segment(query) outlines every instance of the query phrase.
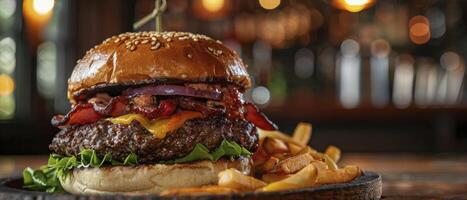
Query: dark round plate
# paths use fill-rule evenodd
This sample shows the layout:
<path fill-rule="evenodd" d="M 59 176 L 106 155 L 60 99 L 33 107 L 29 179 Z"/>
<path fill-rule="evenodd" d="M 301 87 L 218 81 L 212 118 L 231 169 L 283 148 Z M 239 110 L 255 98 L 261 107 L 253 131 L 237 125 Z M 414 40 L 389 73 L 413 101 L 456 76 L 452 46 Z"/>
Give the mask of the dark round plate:
<path fill-rule="evenodd" d="M 382 192 L 382 180 L 379 174 L 372 172 L 367 172 L 350 183 L 325 185 L 313 188 L 307 188 L 275 192 L 253 192 L 237 193 L 222 195 L 181 196 L 174 197 L 172 196 L 159 196 L 155 195 L 145 196 L 133 196 L 111 195 L 89 196 L 65 194 L 51 194 L 43 192 L 38 192 L 22 189 L 22 178 L 16 177 L 0 179 L 0 200 L 32 199 L 61 200 L 108 200 L 112 199 L 131 200 L 167 200 L 171 199 L 190 200 L 216 200 L 225 199 L 268 200 L 290 200 L 321 199 L 376 199 L 380 199 Z"/>

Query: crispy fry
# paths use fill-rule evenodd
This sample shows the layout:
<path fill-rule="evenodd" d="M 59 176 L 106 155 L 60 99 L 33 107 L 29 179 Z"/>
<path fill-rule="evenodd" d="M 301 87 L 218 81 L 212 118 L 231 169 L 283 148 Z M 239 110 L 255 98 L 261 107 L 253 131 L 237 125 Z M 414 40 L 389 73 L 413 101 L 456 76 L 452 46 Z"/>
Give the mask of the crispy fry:
<path fill-rule="evenodd" d="M 301 170 L 297 173 L 287 178 L 280 181 L 274 182 L 273 182 L 262 188 L 262 191 L 273 191 L 284 190 L 309 187 L 314 186 L 316 181 L 317 175 L 317 170 L 315 166 L 311 164 Z"/>
<path fill-rule="evenodd" d="M 331 145 L 326 148 L 325 153 L 327 155 L 336 163 L 339 161 L 341 153 L 341 150 L 338 148 L 334 146 Z"/>
<path fill-rule="evenodd" d="M 269 172 L 273 170 L 279 162 L 280 160 L 277 158 L 272 156 L 272 157 L 269 158 L 264 164 L 262 168 L 262 171 L 265 172 Z"/>
<path fill-rule="evenodd" d="M 193 195 L 216 194 L 222 194 L 229 193 L 238 192 L 238 190 L 230 188 L 214 185 L 210 185 L 212 186 L 208 186 L 189 188 L 183 188 L 173 189 L 164 191 L 159 195 L 166 196 L 174 196 Z"/>
<path fill-rule="evenodd" d="M 283 153 L 288 153 L 289 151 L 288 147 L 283 141 L 278 139 L 266 137 L 263 141 L 263 142 L 262 146 L 266 152 L 270 155 L 273 155 Z"/>
<path fill-rule="evenodd" d="M 303 146 L 307 146 L 307 144 L 308 144 L 312 134 L 312 125 L 308 123 L 300 122 L 296 127 L 294 131 L 292 139 L 299 143 Z"/>
<path fill-rule="evenodd" d="M 253 162 L 253 166 L 256 167 L 261 165 L 268 160 L 269 156 L 260 145 L 257 151 L 253 154 L 252 158 Z"/>
<path fill-rule="evenodd" d="M 228 169 L 219 173 L 218 176 L 219 178 L 218 185 L 224 187 L 231 188 L 239 190 L 254 190 L 258 188 L 265 187 L 266 183 L 253 177 L 245 175 L 238 171 L 234 169 Z"/>
<path fill-rule="evenodd" d="M 305 148 L 307 147 L 303 147 L 293 144 L 289 144 L 288 147 L 289 147 L 289 151 L 290 151 L 292 155 L 296 155 L 297 154 Z"/>
<path fill-rule="evenodd" d="M 162 195 L 184 195 L 215 194 L 246 191 L 273 191 L 312 187 L 327 184 L 343 183 L 352 181 L 362 173 L 360 169 L 356 166 L 348 166 L 339 169 L 336 163 L 340 160 L 341 150 L 334 146 L 328 146 L 324 153 L 319 152 L 307 145 L 312 134 L 312 128 L 311 124 L 305 123 L 299 123 L 296 128 L 292 137 L 278 131 L 267 131 L 259 129 L 258 130 L 260 136 L 259 147 L 253 156 L 253 168 L 256 175 L 261 177 L 261 180 L 245 175 L 234 169 L 228 169 L 223 171 L 218 174 L 219 180 L 217 186 L 207 186 L 199 188 L 188 188 L 165 191 Z"/>
<path fill-rule="evenodd" d="M 329 169 L 328 166 L 329 165 L 327 165 L 321 161 L 317 161 L 315 160 L 310 163 L 312 164 L 319 170 L 325 170 Z"/>
<path fill-rule="evenodd" d="M 356 166 L 347 166 L 345 167 L 340 169 L 334 170 L 330 169 L 326 170 L 319 170 L 318 174 L 317 183 L 318 184 L 328 184 L 341 183 L 350 182 L 361 174 L 361 170 Z"/>
<path fill-rule="evenodd" d="M 297 142 L 289 136 L 281 132 L 277 131 L 268 131 L 260 129 L 256 129 L 258 130 L 259 138 L 260 136 L 260 141 L 264 140 L 266 137 L 279 139 L 287 143 L 290 143 L 303 147 L 305 146 Z"/>
<path fill-rule="evenodd" d="M 279 162 L 276 166 L 274 170 L 271 172 L 276 173 L 282 173 L 291 174 L 296 172 L 302 169 L 307 166 L 310 162 L 314 160 L 312 156 L 310 154 L 304 153 L 306 154 L 302 154 L 288 158 Z"/>
<path fill-rule="evenodd" d="M 280 181 L 287 178 L 291 176 L 291 174 L 287 174 L 271 173 L 266 173 L 268 174 L 263 174 L 261 178 L 264 182 L 269 183 Z"/>
<path fill-rule="evenodd" d="M 324 154 L 324 160 L 329 169 L 333 170 L 337 170 L 338 168 L 337 164 L 326 154 Z"/>

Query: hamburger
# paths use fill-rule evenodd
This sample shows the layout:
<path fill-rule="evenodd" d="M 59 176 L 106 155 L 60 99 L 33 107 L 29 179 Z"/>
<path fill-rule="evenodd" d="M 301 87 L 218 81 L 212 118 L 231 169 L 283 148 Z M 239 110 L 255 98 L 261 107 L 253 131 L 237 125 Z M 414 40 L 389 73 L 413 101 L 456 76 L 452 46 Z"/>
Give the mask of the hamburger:
<path fill-rule="evenodd" d="M 127 194 L 144 194 L 159 193 L 165 190 L 187 187 L 195 187 L 217 183 L 217 173 L 228 168 L 234 168 L 245 174 L 250 174 L 252 162 L 250 157 L 258 146 L 258 137 L 257 128 L 274 131 L 277 127 L 272 123 L 251 103 L 245 101 L 243 94 L 251 85 L 251 81 L 246 70 L 246 66 L 238 55 L 220 42 L 203 35 L 178 32 L 138 32 L 121 34 L 110 38 L 88 51 L 77 63 L 68 81 L 68 98 L 72 106 L 67 114 L 53 116 L 52 124 L 60 129 L 53 139 L 49 147 L 52 152 L 47 165 L 35 170 L 28 168 L 23 171 L 24 183 L 26 188 L 51 192 L 63 190 L 75 194 L 118 193 Z"/>

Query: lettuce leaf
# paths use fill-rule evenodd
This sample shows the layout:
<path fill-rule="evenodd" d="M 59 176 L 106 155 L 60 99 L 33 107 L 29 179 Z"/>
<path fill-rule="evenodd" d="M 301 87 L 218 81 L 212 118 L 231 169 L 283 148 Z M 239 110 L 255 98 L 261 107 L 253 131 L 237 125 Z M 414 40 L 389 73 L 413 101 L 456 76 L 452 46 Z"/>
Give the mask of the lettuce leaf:
<path fill-rule="evenodd" d="M 34 170 L 29 167 L 23 170 L 23 178 L 24 186 L 22 187 L 32 190 L 51 192 L 64 192 L 64 191 L 60 184 L 60 180 L 64 180 L 69 174 L 71 169 L 76 168 L 87 168 L 89 167 L 98 168 L 104 165 L 137 165 L 138 161 L 137 154 L 131 153 L 124 159 L 123 163 L 112 159 L 112 155 L 108 153 L 101 159 L 94 150 L 88 149 L 84 149 L 80 152 L 78 157 L 72 156 L 62 156 L 55 154 L 50 154 L 47 165 L 42 166 L 38 169 Z M 168 161 L 164 161 L 160 163 L 180 163 L 191 162 L 201 160 L 207 160 L 216 161 L 223 157 L 230 157 L 231 159 L 235 157 L 245 156 L 249 157 L 253 154 L 246 149 L 234 142 L 223 140 L 220 146 L 210 153 L 208 148 L 202 144 L 197 144 L 193 150 L 190 153 L 183 157 Z"/>
<path fill-rule="evenodd" d="M 223 140 L 220 146 L 216 148 L 217 149 L 210 153 L 208 148 L 202 144 L 198 143 L 192 151 L 187 155 L 183 157 L 173 160 L 164 162 L 167 163 L 180 163 L 196 161 L 201 160 L 207 160 L 216 161 L 223 157 L 228 157 L 232 158 L 236 157 L 245 156 L 249 157 L 253 154 L 249 151 L 235 142 L 227 141 L 228 140 Z"/>
<path fill-rule="evenodd" d="M 43 165 L 38 169 L 34 170 L 29 167 L 23 170 L 23 187 L 32 190 L 50 192 L 50 193 L 57 192 L 62 192 L 64 191 L 60 184 L 60 180 L 64 180 L 68 176 L 71 169 L 75 168 L 100 167 L 105 164 L 118 165 L 133 165 L 137 163 L 137 159 L 136 154 L 132 153 L 127 156 L 123 164 L 112 160 L 111 154 L 106 154 L 103 158 L 99 158 L 94 150 L 84 149 L 79 154 L 79 160 L 74 156 L 69 156 L 69 157 L 52 154 L 49 157 L 47 165 Z"/>

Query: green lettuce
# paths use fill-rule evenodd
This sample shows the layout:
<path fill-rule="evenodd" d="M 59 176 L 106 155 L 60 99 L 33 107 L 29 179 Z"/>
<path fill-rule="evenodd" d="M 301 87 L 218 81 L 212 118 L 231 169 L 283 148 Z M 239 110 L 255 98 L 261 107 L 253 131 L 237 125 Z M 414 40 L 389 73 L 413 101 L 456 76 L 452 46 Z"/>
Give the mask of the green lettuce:
<path fill-rule="evenodd" d="M 76 168 L 83 168 L 92 167 L 99 168 L 105 164 L 116 165 L 137 165 L 137 159 L 136 154 L 132 153 L 128 155 L 123 163 L 113 160 L 111 154 L 106 154 L 103 158 L 99 158 L 94 150 L 84 149 L 79 154 L 79 160 L 74 156 L 69 156 L 69 157 L 52 154 L 49 156 L 48 163 L 35 170 L 28 167 L 23 170 L 23 178 L 24 188 L 32 190 L 50 192 L 62 192 L 63 190 L 60 184 L 60 180 L 64 180 L 68 176 L 71 169 Z"/>
<path fill-rule="evenodd" d="M 164 162 L 167 163 L 180 163 L 196 161 L 201 160 L 207 160 L 216 161 L 222 157 L 226 156 L 231 158 L 243 156 L 249 157 L 253 154 L 249 151 L 235 142 L 230 142 L 226 140 L 223 140 L 220 146 L 214 151 L 210 153 L 208 148 L 202 144 L 198 143 L 192 151 L 184 157 L 169 161 Z"/>
<path fill-rule="evenodd" d="M 79 153 L 78 157 L 72 156 L 62 156 L 55 154 L 50 154 L 47 165 L 42 166 L 38 169 L 34 170 L 29 167 L 23 170 L 23 176 L 24 188 L 40 191 L 51 192 L 62 192 L 64 191 L 60 184 L 60 180 L 64 180 L 73 168 L 87 168 L 89 167 L 98 168 L 104 165 L 137 165 L 138 161 L 137 154 L 131 153 L 124 159 L 123 163 L 112 159 L 112 155 L 108 153 L 104 155 L 101 159 L 94 150 L 84 149 Z M 160 162 L 169 164 L 191 162 L 201 160 L 207 160 L 216 161 L 223 157 L 229 157 L 232 159 L 236 157 L 244 156 L 248 157 L 252 155 L 251 152 L 234 142 L 223 140 L 220 146 L 210 153 L 208 148 L 202 144 L 197 144 L 193 150 L 190 153 L 183 157 L 168 161 Z"/>

